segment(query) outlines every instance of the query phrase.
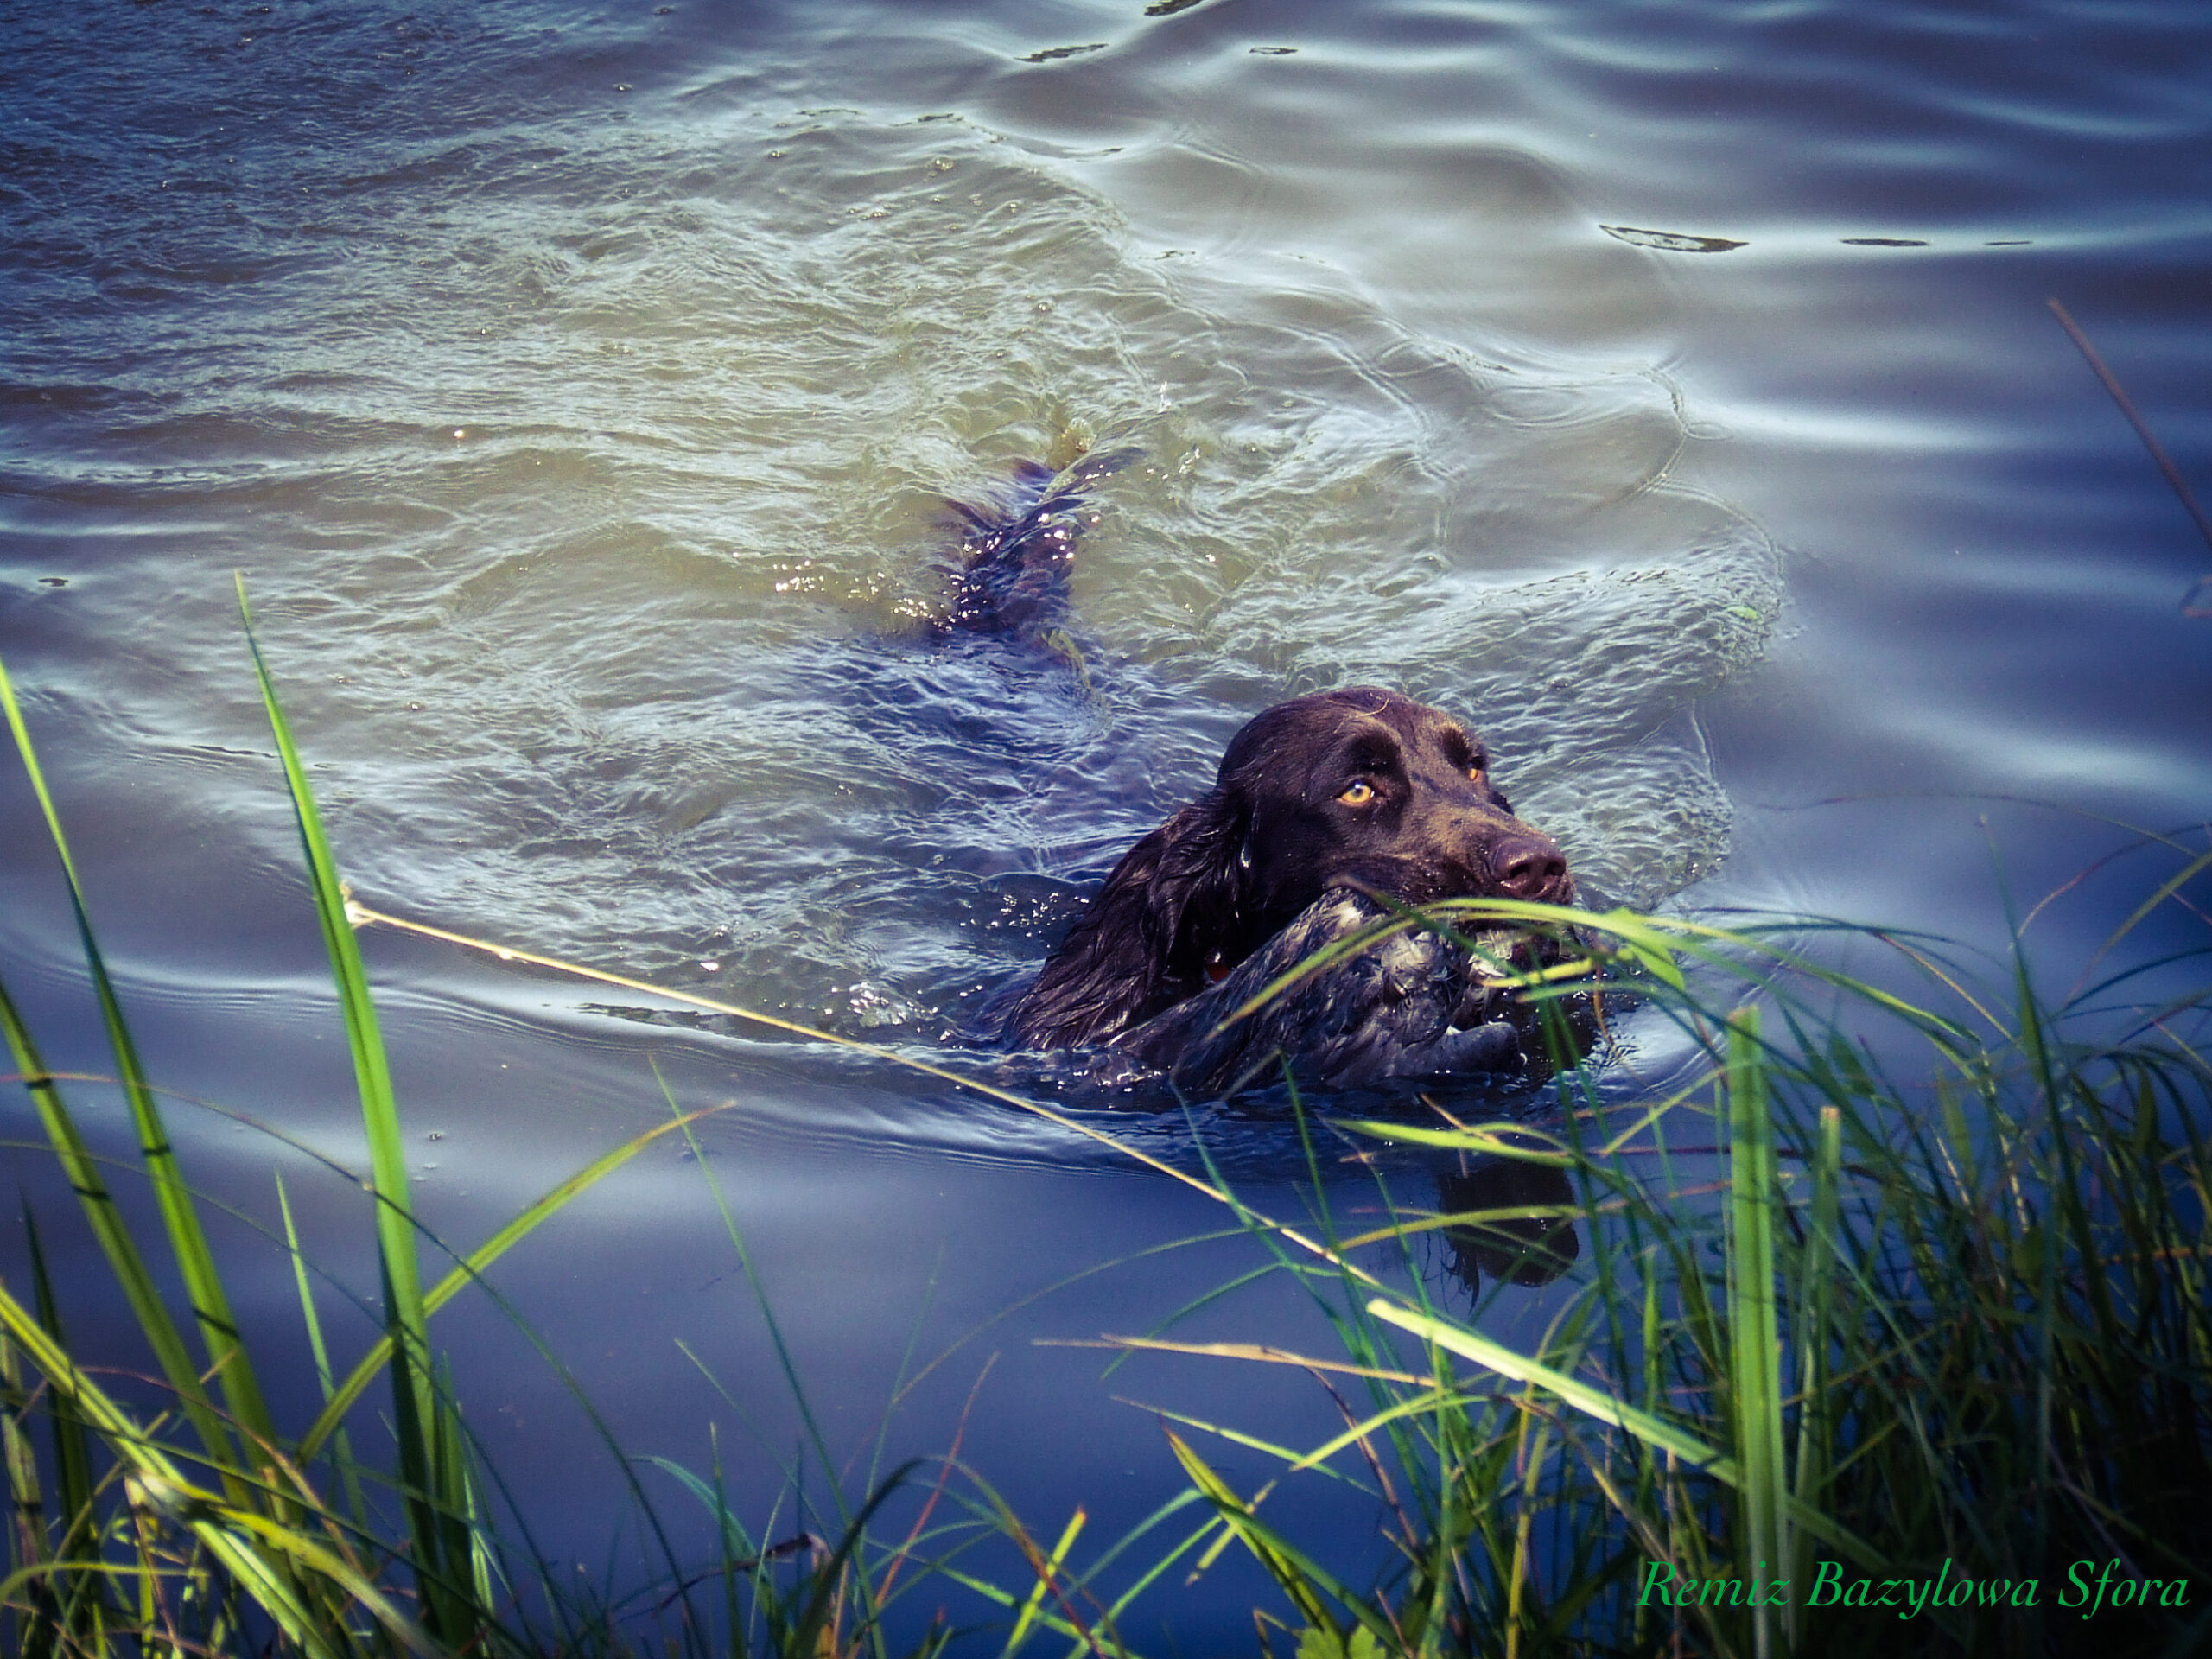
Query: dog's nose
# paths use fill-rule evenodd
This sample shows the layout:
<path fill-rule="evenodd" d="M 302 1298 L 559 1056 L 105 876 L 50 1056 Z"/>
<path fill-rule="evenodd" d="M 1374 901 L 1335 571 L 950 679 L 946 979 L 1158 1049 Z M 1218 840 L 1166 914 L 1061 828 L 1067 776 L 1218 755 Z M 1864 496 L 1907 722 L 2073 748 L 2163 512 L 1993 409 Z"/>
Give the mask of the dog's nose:
<path fill-rule="evenodd" d="M 1548 837 L 1534 833 L 1505 838 L 1491 848 L 1489 859 L 1491 880 L 1498 891 L 1507 896 L 1535 901 L 1554 902 L 1561 898 L 1567 887 L 1567 866 L 1560 848 Z"/>

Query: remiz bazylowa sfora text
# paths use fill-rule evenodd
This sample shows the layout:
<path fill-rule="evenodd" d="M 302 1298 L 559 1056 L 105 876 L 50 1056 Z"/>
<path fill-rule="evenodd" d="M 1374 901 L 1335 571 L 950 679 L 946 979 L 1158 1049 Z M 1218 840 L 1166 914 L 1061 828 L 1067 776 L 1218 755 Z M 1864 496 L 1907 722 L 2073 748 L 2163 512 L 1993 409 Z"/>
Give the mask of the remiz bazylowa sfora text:
<path fill-rule="evenodd" d="M 2071 1562 L 2061 1580 L 2048 1584 L 2043 1578 L 1974 1578 L 1960 1573 L 1947 1557 L 1934 1576 L 1884 1577 L 1850 1573 L 1834 1561 L 1821 1561 L 1802 1588 L 1789 1579 L 1766 1577 L 1762 1562 L 1752 1578 L 1684 1576 L 1670 1561 L 1648 1561 L 1637 1597 L 1638 1606 L 1885 1608 L 1904 1619 L 1945 1609 L 2056 1606 L 2089 1618 L 2101 1611 L 2133 1607 L 2179 1608 L 2192 1605 L 2189 1578 L 2134 1577 L 2119 1560 Z"/>

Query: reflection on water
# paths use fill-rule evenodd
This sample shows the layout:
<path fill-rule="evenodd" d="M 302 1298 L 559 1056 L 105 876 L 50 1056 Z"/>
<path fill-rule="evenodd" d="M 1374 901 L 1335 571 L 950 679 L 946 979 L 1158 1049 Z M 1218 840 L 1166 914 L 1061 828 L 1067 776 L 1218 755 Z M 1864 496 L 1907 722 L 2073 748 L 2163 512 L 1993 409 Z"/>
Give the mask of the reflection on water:
<path fill-rule="evenodd" d="M 1573 1212 L 1578 1203 L 1566 1173 L 1554 1166 L 1500 1158 L 1484 1160 L 1465 1169 L 1438 1173 L 1436 1206 L 1440 1214 L 1455 1219 L 1445 1230 L 1455 1274 L 1478 1300 L 1486 1280 L 1530 1288 L 1549 1284 L 1568 1270 L 1580 1255 Z"/>

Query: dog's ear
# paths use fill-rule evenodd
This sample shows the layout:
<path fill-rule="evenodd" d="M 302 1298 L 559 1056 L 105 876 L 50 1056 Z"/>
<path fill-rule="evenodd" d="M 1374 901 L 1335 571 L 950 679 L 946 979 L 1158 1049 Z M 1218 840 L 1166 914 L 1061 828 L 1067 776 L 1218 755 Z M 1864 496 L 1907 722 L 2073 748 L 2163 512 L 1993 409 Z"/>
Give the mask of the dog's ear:
<path fill-rule="evenodd" d="M 1235 937 L 1243 906 L 1244 815 L 1229 791 L 1220 791 L 1182 810 L 1132 848 L 1011 1014 L 1007 1036 L 1037 1048 L 1102 1043 L 1204 986 L 1208 959 Z"/>

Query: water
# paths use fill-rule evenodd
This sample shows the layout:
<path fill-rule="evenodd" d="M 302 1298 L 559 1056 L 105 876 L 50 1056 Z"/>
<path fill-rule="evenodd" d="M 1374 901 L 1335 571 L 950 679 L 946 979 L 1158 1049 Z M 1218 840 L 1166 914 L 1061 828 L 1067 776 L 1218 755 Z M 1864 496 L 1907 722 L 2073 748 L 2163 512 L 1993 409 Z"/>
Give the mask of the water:
<path fill-rule="evenodd" d="M 1284 695 L 1378 679 L 1473 718 L 1522 815 L 1558 836 L 1593 895 L 1645 905 L 1784 906 L 1996 937 L 1998 876 L 2031 899 L 2120 843 L 2110 822 L 2181 830 L 2206 819 L 2212 624 L 2181 613 L 2211 556 L 2044 306 L 2056 295 L 2092 334 L 2187 475 L 2210 486 L 2212 29 L 2186 4 L 1206 4 L 1160 18 L 1116 3 L 704 7 L 8 5 L 0 81 L 0 634 L 159 1076 L 358 1165 L 342 1057 L 235 614 L 239 570 L 350 874 L 380 906 L 942 1057 L 949 1033 L 1026 969 L 1123 846 L 1197 791 L 1240 721 Z M 372 936 L 433 1224 L 467 1240 L 666 1107 L 736 1100 L 704 1142 L 840 1449 L 863 1445 L 901 1364 L 1071 1273 L 1218 1224 L 1198 1201 L 1063 1132 L 868 1065 L 749 1035 L 638 1026 L 624 1000 L 391 936 Z M 964 1449 L 1042 1527 L 1077 1502 L 1120 1527 L 1177 1487 L 1153 1421 L 1117 1392 L 1293 1440 L 1330 1421 L 1303 1384 L 1165 1360 L 1101 1383 L 1096 1357 L 1030 1340 L 1144 1329 L 1249 1259 L 1231 1244 L 1139 1261 L 1021 1308 L 936 1371 L 893 1419 L 898 1452 L 942 1449 L 986 1351 L 1001 1351 Z M 680 1338 L 785 1447 L 792 1421 L 697 1164 L 653 1153 L 510 1259 L 499 1280 L 608 1414 L 626 1446 L 703 1465 L 709 1421 L 743 1439 Z M 943 500 L 984 497 L 1017 459 L 1134 443 L 1147 459 L 1097 489 L 1073 610 L 1091 684 L 1003 652 L 933 649 L 916 626 L 943 593 Z M 473 1415 L 564 1547 L 597 1560 L 612 1475 L 552 1380 L 497 1315 L 455 1309 L 448 1332 Z M 5 971 L 60 1063 L 99 1065 L 61 899 L 19 777 L 0 781 Z M 265 1217 L 272 1158 L 302 1184 L 311 1166 L 222 1118 L 184 1111 L 179 1135 L 207 1185 Z M 2036 925 L 2057 960 L 2078 959 L 2158 877 L 2139 855 Z M 1214 1309 L 1192 1332 L 1327 1342 L 1287 1292 Z M 1245 1624 L 1244 1581 L 1218 1574 L 1158 1611 L 1189 1640 Z M 328 1183 L 309 1249 L 359 1291 L 363 1219 Z M 1277 1127 L 1213 1125 L 1263 1188 L 1295 1165 Z M 244 1244 L 242 1302 L 289 1331 L 282 1263 Z M 92 1271 L 37 1158 L 14 1153 L 72 1274 Z M 1314 1498 L 1313 1535 L 1352 1548 L 1372 1514 Z M 1179 1123 L 1122 1119 L 1150 1145 L 1188 1151 Z M 1640 232 L 1740 245 L 1675 252 Z"/>

